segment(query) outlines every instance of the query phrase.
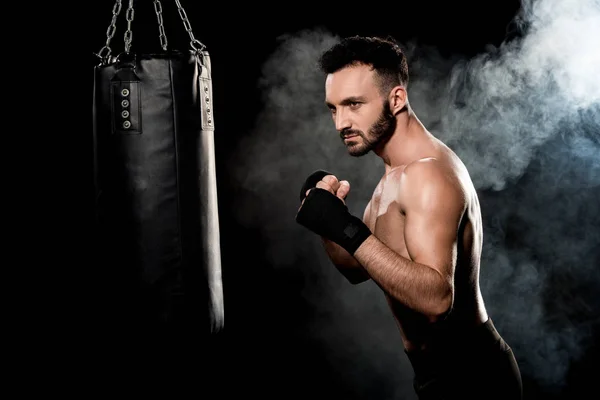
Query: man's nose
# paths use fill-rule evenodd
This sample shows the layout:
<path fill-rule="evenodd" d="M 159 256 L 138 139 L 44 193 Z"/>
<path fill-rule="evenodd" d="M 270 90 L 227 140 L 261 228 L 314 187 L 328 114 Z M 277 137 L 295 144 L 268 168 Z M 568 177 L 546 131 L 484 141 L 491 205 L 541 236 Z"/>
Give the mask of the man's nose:
<path fill-rule="evenodd" d="M 338 132 L 342 132 L 342 131 L 350 128 L 351 127 L 351 123 L 346 113 L 340 111 L 336 113 L 335 123 L 336 129 Z"/>

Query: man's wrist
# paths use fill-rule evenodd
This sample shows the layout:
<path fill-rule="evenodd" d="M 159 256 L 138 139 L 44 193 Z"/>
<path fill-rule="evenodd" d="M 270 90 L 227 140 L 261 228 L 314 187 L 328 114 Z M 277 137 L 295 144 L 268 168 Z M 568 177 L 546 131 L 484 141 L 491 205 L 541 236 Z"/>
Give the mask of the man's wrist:
<path fill-rule="evenodd" d="M 346 226 L 343 231 L 343 235 L 337 243 L 344 248 L 349 254 L 353 255 L 356 251 L 362 244 L 372 233 L 365 223 L 357 217 L 352 216 L 349 220 Z"/>

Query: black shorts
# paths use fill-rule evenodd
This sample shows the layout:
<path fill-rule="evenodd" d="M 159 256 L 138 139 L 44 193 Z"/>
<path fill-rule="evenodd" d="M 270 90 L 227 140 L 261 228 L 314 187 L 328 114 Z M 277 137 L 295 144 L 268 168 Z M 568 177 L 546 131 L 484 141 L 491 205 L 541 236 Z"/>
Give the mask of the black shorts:
<path fill-rule="evenodd" d="M 461 332 L 459 338 L 440 340 L 439 345 L 432 350 L 406 352 L 414 369 L 415 375 L 413 384 L 419 400 L 453 400 L 457 399 L 514 400 L 522 400 L 522 384 L 520 372 L 512 350 L 495 329 L 490 318 L 487 322 L 473 329 L 469 332 Z"/>

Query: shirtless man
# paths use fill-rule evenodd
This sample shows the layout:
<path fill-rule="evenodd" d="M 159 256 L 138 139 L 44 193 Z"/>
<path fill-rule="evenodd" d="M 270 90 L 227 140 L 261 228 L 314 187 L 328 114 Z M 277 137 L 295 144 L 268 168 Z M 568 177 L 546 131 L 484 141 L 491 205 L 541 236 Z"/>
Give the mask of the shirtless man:
<path fill-rule="evenodd" d="M 339 179 L 334 173 L 320 170 L 308 177 L 300 193 L 301 203 L 295 221 L 321 236 L 328 255 L 339 271 L 353 284 L 371 279 L 381 288 L 397 323 L 407 355 L 414 369 L 414 389 L 420 400 L 441 399 L 492 399 L 513 400 L 522 398 L 521 375 L 512 350 L 498 333 L 489 316 L 479 287 L 479 274 L 483 235 L 478 197 L 467 170 L 457 155 L 424 127 L 410 106 L 407 93 L 408 67 L 403 51 L 392 41 L 379 38 L 351 37 L 332 47 L 320 57 L 320 66 L 326 75 L 325 100 L 337 129 L 350 155 L 359 157 L 373 151 L 384 163 L 385 171 L 365 209 L 362 220 L 349 213 L 344 201 L 351 187 L 348 181 Z"/>

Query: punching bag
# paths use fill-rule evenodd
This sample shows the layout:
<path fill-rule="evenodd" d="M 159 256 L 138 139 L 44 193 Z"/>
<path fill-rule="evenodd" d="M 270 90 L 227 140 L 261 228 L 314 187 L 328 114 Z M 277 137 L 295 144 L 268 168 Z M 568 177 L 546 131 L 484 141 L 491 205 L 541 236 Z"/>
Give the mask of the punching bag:
<path fill-rule="evenodd" d="M 107 34 L 106 44 L 97 55 L 100 61 L 94 68 L 93 113 L 93 140 L 95 203 L 98 229 L 97 254 L 107 286 L 107 296 L 115 299 L 114 309 L 124 321 L 161 325 L 169 324 L 196 327 L 209 334 L 222 330 L 224 314 L 214 142 L 213 100 L 210 57 L 204 45 L 194 38 L 188 18 L 180 3 L 176 0 L 179 14 L 191 38 L 190 49 L 182 51 L 168 49 L 159 0 L 154 2 L 163 50 L 152 54 L 140 54 L 132 51 L 133 0 L 129 0 L 124 51 L 116 56 L 111 55 L 110 42 L 115 32 L 116 21 L 121 9 L 121 1 L 117 0 L 113 8 L 113 18 Z"/>

